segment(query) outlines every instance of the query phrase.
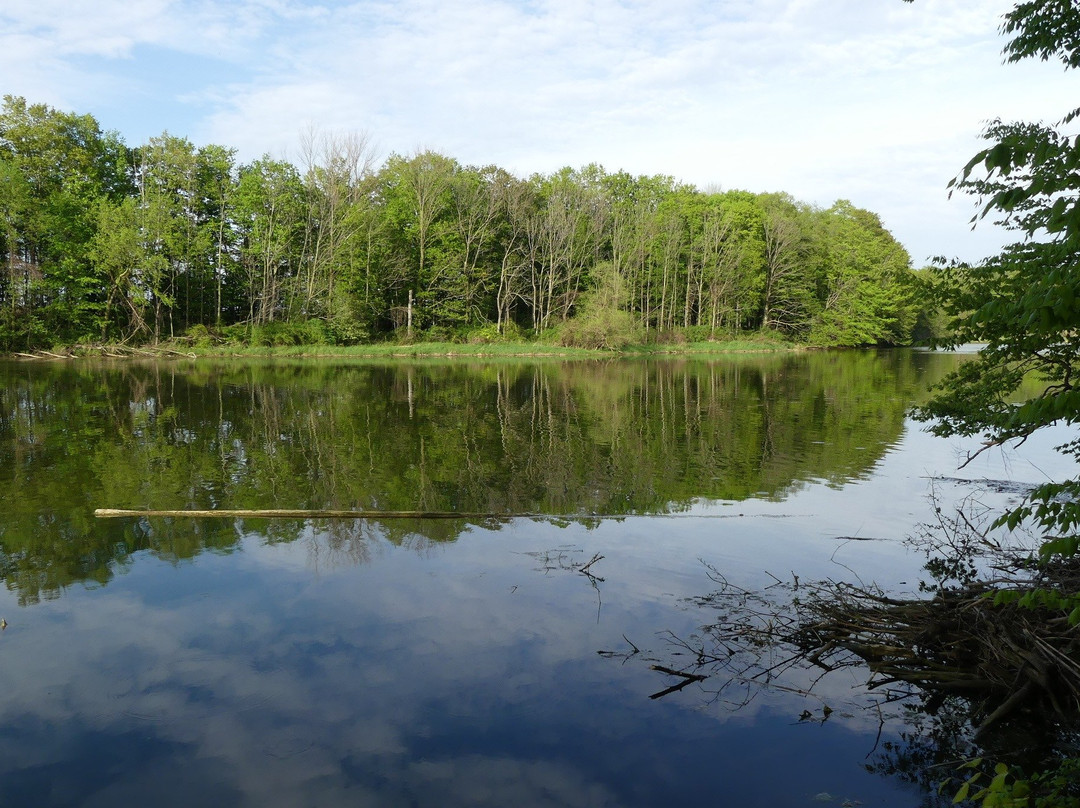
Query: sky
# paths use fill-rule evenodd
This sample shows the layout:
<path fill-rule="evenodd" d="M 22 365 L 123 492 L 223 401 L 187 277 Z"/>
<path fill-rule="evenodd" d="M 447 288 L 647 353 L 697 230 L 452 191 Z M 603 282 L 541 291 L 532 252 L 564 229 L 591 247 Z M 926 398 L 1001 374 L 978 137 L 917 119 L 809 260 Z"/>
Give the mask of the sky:
<path fill-rule="evenodd" d="M 0 5 L 0 92 L 95 116 L 104 130 L 116 130 L 133 147 L 162 132 L 235 148 L 241 162 L 267 154 L 298 161 L 303 132 L 364 133 L 380 159 L 430 148 L 472 165 L 496 164 L 520 176 L 597 162 L 610 171 L 668 175 L 706 190 L 786 191 L 799 200 L 826 208 L 839 198 L 874 211 L 922 267 L 932 255 L 976 261 L 1015 237 L 985 221 L 972 231 L 973 199 L 948 195 L 947 183 L 982 146 L 979 134 L 990 119 L 1055 122 L 1073 106 L 1077 79 L 1055 62 L 1003 65 L 999 27 L 1009 0 L 669 0 L 1 0 Z"/>

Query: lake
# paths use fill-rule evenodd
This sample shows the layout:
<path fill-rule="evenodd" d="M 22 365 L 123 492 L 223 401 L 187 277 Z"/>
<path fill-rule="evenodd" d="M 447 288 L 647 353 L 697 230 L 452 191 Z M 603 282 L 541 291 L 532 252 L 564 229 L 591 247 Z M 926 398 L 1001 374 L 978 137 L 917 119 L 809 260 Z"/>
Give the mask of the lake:
<path fill-rule="evenodd" d="M 1038 482 L 1073 471 L 1053 450 L 1054 436 L 1037 436 L 1019 453 L 988 453 L 960 472 L 958 458 L 978 444 L 933 439 L 905 415 L 964 356 L 899 350 L 623 361 L 236 361 L 0 363 L 0 617 L 0 806 L 407 806 L 918 805 L 926 796 L 901 777 L 881 774 L 904 729 L 867 709 L 858 674 L 820 682 L 809 699 L 780 685 L 732 688 L 719 674 L 654 699 L 681 680 L 652 666 L 680 668 L 679 643 L 716 618 L 698 599 L 715 588 L 710 569 L 750 591 L 797 576 L 876 582 L 891 591 L 915 593 L 925 558 L 903 541 L 930 513 L 930 484 L 947 501 L 971 490 L 956 478 Z M 95 519 L 95 508 L 452 511 L 479 515 L 464 519 Z"/>

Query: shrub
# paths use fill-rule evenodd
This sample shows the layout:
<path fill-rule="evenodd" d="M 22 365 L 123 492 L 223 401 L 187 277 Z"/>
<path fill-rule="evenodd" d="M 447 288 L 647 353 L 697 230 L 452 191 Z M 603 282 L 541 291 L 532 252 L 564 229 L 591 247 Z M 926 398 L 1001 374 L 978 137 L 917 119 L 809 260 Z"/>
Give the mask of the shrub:
<path fill-rule="evenodd" d="M 565 347 L 573 347 L 608 350 L 619 350 L 641 341 L 642 337 L 641 329 L 635 317 L 624 311 L 604 309 L 595 309 L 587 306 L 581 314 L 565 322 L 556 329 L 555 335 L 557 343 Z"/>
<path fill-rule="evenodd" d="M 183 335 L 183 339 L 190 343 L 194 347 L 206 348 L 211 346 L 217 341 L 215 337 L 205 325 L 201 324 L 196 324 L 188 328 Z"/>

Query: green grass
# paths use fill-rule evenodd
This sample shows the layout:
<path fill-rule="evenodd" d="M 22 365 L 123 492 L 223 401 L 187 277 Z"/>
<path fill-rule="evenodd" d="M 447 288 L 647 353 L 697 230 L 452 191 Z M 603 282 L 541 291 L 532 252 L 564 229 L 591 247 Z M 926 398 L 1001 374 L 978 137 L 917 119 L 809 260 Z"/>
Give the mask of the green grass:
<path fill-rule="evenodd" d="M 711 341 L 679 341 L 630 345 L 620 350 L 609 350 L 567 347 L 544 341 L 505 341 L 486 343 L 424 342 L 409 344 L 381 343 L 347 346 L 320 344 L 298 345 L 248 345 L 229 343 L 213 345 L 206 342 L 194 344 L 184 339 L 138 348 L 127 348 L 92 345 L 79 345 L 53 349 L 54 357 L 118 355 L 150 357 L 263 358 L 355 358 L 384 359 L 407 358 L 525 358 L 590 359 L 620 357 L 681 356 L 715 356 L 788 352 L 806 347 L 769 336 L 752 336 L 747 338 Z"/>
<path fill-rule="evenodd" d="M 727 354 L 784 352 L 802 349 L 803 345 L 765 337 L 714 341 L 704 341 L 681 343 L 658 343 L 628 346 L 619 353 L 625 355 L 708 354 L 723 355 Z"/>
<path fill-rule="evenodd" d="M 183 351 L 209 357 L 281 357 L 286 358 L 317 357 L 369 358 L 424 357 L 535 357 L 590 358 L 621 356 L 629 357 L 663 355 L 715 355 L 790 351 L 801 347 L 794 344 L 771 339 L 744 339 L 726 341 L 636 345 L 617 351 L 576 348 L 533 342 L 514 342 L 479 344 L 432 342 L 409 344 L 392 344 L 386 343 L 350 346 L 318 345 L 272 346 L 227 345 L 208 347 L 182 348 Z"/>
<path fill-rule="evenodd" d="M 441 357 L 522 356 L 541 356 L 582 357 L 602 354 L 603 352 L 532 343 L 465 344 L 442 342 L 428 342 L 409 344 L 396 344 L 384 343 L 348 346 L 322 345 L 272 346 L 254 346 L 228 345 L 187 349 L 200 356 L 219 357 L 362 357 L 383 358 L 428 356 Z"/>

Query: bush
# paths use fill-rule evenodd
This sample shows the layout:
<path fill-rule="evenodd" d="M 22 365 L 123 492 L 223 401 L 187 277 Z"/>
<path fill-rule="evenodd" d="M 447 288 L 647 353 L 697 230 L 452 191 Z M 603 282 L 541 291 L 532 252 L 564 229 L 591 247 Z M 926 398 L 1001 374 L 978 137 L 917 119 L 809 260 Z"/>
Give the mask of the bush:
<path fill-rule="evenodd" d="M 424 342 L 441 343 L 448 343 L 457 341 L 455 331 L 449 327 L 436 325 L 432 326 L 420 333 L 420 341 Z"/>
<path fill-rule="evenodd" d="M 249 324 L 235 324 L 222 329 L 221 336 L 229 344 L 273 347 L 278 346 L 319 345 L 334 344 L 328 324 L 324 320 L 311 319 L 297 322 L 284 322 L 276 321 L 253 326 Z"/>
<path fill-rule="evenodd" d="M 503 328 L 500 333 L 497 323 L 489 323 L 465 332 L 463 341 L 473 344 L 517 343 L 531 341 L 532 335 L 517 324 L 511 321 L 503 324 Z"/>
<path fill-rule="evenodd" d="M 344 345 L 352 345 L 369 342 L 371 338 L 371 329 L 370 324 L 362 315 L 355 305 L 351 304 L 348 299 L 340 299 L 335 302 L 332 312 L 326 323 L 326 332 L 328 340 L 333 344 Z"/>
<path fill-rule="evenodd" d="M 326 324 L 326 335 L 330 344 L 345 345 L 354 345 L 369 342 L 371 337 L 369 329 L 363 324 L 356 320 L 341 318 L 335 318 Z"/>
<path fill-rule="evenodd" d="M 490 323 L 470 331 L 467 340 L 469 344 L 478 345 L 503 342 L 507 339 L 500 333 L 496 324 L 490 324 Z"/>
<path fill-rule="evenodd" d="M 620 350 L 628 346 L 642 341 L 642 331 L 635 317 L 624 311 L 586 307 L 582 314 L 565 322 L 555 330 L 555 341 L 562 346 L 606 350 Z"/>
<path fill-rule="evenodd" d="M 667 329 L 657 334 L 656 342 L 662 345 L 683 345 L 687 344 L 688 340 L 686 333 L 681 329 Z"/>
<path fill-rule="evenodd" d="M 184 333 L 182 338 L 194 347 L 204 348 L 212 346 L 218 340 L 204 324 L 196 324 L 188 328 Z"/>

